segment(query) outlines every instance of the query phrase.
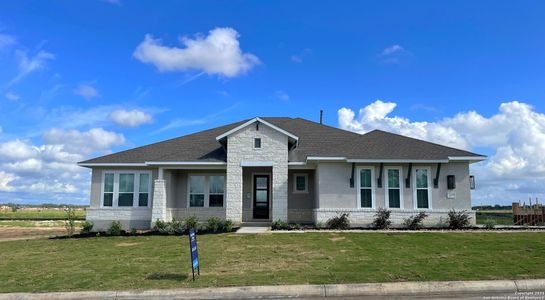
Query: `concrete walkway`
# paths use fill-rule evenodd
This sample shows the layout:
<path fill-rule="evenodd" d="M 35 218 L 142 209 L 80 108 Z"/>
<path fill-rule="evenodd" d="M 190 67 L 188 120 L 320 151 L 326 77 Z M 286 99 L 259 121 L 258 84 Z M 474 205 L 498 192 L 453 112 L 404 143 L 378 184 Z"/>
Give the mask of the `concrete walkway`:
<path fill-rule="evenodd" d="M 366 284 L 291 285 L 283 286 L 258 286 L 182 289 L 174 289 L 131 291 L 100 291 L 78 292 L 40 293 L 22 293 L 0 294 L 0 300 L 31 299 L 178 299 L 271 299 L 294 298 L 313 299 L 331 297 L 349 298 L 353 297 L 364 298 L 400 298 L 407 297 L 432 298 L 460 298 L 465 295 L 473 297 L 480 295 L 500 295 L 505 298 L 496 299 L 545 299 L 545 279 L 536 279 L 534 280 L 465 281 L 429 282 L 370 283 Z"/>
<path fill-rule="evenodd" d="M 267 233 L 271 231 L 271 228 L 267 226 L 242 226 L 244 227 L 240 227 L 236 232 L 236 233 L 243 234 L 256 234 Z"/>

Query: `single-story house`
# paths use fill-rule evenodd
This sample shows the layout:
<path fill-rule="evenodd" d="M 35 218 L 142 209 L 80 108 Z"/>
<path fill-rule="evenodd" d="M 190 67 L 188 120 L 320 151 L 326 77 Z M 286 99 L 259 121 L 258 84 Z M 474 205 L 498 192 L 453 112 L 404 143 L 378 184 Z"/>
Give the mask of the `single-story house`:
<path fill-rule="evenodd" d="M 203 222 L 211 216 L 231 220 L 236 224 L 280 220 L 296 223 L 325 223 L 328 219 L 341 213 L 349 213 L 352 224 L 361 226 L 370 225 L 378 208 L 389 208 L 393 224 L 400 224 L 403 219 L 423 211 L 429 215 L 425 224 L 434 225 L 444 224 L 448 210 L 467 210 L 475 221 L 475 212 L 471 210 L 470 176 L 469 164 L 484 160 L 485 156 L 404 136 L 377 130 L 362 135 L 300 118 L 276 117 L 257 117 L 251 119 L 84 161 L 78 164 L 92 169 L 90 207 L 87 211 L 87 219 L 94 222 L 96 229 L 104 229 L 117 219 L 125 229 L 150 228 L 156 220 L 180 219 L 195 215 Z"/>

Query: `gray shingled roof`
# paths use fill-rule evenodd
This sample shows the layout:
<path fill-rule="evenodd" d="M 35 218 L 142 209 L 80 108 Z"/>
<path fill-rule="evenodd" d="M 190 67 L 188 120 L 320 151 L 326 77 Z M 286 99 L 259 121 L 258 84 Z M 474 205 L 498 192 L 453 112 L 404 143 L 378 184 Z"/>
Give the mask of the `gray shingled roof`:
<path fill-rule="evenodd" d="M 446 160 L 450 156 L 482 156 L 474 153 L 403 136 L 379 130 L 375 130 L 362 135 L 299 118 L 275 117 L 260 118 L 299 137 L 298 145 L 289 155 L 289 161 L 305 161 L 308 156 L 331 157 L 345 157 L 349 159 L 380 159 L 421 160 Z M 226 153 L 216 137 L 248 121 L 244 120 L 239 122 L 152 144 L 95 158 L 81 162 L 81 164 L 98 163 L 130 163 L 159 162 L 173 162 L 177 161 L 190 162 L 198 161 L 215 162 L 226 162 Z"/>

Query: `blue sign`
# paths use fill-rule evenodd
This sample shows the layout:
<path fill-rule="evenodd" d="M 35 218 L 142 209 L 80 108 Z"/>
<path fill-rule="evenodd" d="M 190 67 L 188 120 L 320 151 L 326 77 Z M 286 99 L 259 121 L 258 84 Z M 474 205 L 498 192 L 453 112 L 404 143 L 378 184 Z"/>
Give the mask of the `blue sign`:
<path fill-rule="evenodd" d="M 196 233 L 194 229 L 190 229 L 189 232 L 190 251 L 191 255 L 192 268 L 193 280 L 195 280 L 195 271 L 196 269 L 199 276 L 200 274 L 199 259 L 198 254 L 197 241 L 196 237 Z"/>

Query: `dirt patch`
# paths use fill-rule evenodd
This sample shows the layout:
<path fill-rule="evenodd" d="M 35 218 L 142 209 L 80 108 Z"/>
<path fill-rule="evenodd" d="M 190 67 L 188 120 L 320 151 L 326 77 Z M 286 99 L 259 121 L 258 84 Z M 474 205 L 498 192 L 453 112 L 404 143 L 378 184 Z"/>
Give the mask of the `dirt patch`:
<path fill-rule="evenodd" d="M 328 239 L 331 241 L 336 242 L 341 240 L 345 240 L 347 238 L 339 236 L 336 236 Z"/>
<path fill-rule="evenodd" d="M 17 239 L 48 237 L 66 234 L 66 229 L 59 227 L 47 227 L 49 228 L 41 227 L 0 227 L 0 241 L 7 241 Z"/>
<path fill-rule="evenodd" d="M 123 242 L 121 243 L 116 244 L 117 247 L 126 247 L 135 246 L 143 243 L 139 242 Z"/>

